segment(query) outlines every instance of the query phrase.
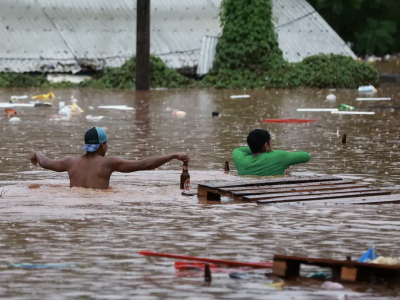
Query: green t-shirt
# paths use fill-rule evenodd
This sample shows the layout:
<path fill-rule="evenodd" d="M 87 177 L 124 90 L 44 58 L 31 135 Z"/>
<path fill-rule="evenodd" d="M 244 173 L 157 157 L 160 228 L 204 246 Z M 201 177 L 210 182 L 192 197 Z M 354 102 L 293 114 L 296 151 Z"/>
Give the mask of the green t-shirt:
<path fill-rule="evenodd" d="M 233 160 L 238 171 L 239 175 L 253 175 L 266 176 L 283 175 L 286 168 L 292 165 L 308 162 L 311 159 L 310 154 L 304 151 L 294 152 L 288 152 L 281 150 L 277 150 L 267 153 L 262 153 L 255 157 L 253 155 L 249 147 L 240 147 L 233 150 L 232 154 Z"/>

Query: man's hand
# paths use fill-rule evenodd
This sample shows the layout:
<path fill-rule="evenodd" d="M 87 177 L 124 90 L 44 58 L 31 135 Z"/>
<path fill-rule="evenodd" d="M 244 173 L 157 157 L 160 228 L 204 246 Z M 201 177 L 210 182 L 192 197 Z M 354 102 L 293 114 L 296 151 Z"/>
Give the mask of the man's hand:
<path fill-rule="evenodd" d="M 180 153 L 176 153 L 175 156 L 176 159 L 181 161 L 184 162 L 188 162 L 190 159 L 188 155 L 186 154 L 188 153 L 183 153 L 184 152 Z"/>
<path fill-rule="evenodd" d="M 37 158 L 35 153 L 33 153 L 30 158 L 31 163 L 35 166 L 37 166 Z"/>

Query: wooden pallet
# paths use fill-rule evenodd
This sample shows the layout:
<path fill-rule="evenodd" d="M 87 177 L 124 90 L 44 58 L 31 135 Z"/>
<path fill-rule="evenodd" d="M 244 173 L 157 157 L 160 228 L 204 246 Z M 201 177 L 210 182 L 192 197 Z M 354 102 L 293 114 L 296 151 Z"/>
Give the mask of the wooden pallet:
<path fill-rule="evenodd" d="M 297 202 L 318 204 L 332 202 L 338 203 L 365 204 L 389 203 L 400 202 L 400 195 L 390 195 L 390 192 L 381 190 L 378 188 L 356 183 L 351 180 L 346 180 L 332 176 L 305 176 L 303 177 L 287 177 L 271 178 L 260 180 L 251 180 L 235 182 L 229 182 L 213 184 L 199 184 L 197 194 L 199 198 L 205 198 L 208 200 L 220 200 L 222 196 L 230 197 L 236 200 L 248 202 L 256 202 L 260 204 L 292 203 Z"/>
<path fill-rule="evenodd" d="M 318 266 L 324 268 L 330 268 L 332 271 L 332 278 L 334 281 L 353 282 L 379 282 L 400 283 L 400 266 L 376 264 L 364 263 L 359 263 L 355 261 L 343 260 L 319 259 L 313 258 L 279 255 L 275 255 L 273 261 L 273 274 L 285 278 L 298 277 L 300 274 L 301 265 L 307 265 Z"/>

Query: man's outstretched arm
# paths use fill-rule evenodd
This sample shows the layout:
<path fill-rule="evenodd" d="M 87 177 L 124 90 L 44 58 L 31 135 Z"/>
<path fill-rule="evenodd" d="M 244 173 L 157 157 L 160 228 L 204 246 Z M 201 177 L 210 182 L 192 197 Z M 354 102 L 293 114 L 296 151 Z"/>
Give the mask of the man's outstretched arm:
<path fill-rule="evenodd" d="M 176 153 L 172 154 L 166 155 L 160 157 L 148 158 L 141 160 L 134 161 L 119 159 L 121 158 L 109 158 L 109 163 L 112 170 L 118 172 L 127 173 L 144 170 L 152 170 L 157 168 L 174 159 L 176 159 L 185 162 L 189 162 L 189 156 L 185 153 Z"/>
<path fill-rule="evenodd" d="M 68 171 L 68 167 L 70 163 L 71 158 L 70 157 L 60 160 L 52 160 L 46 157 L 42 152 L 38 151 L 37 151 L 35 152 L 34 152 L 30 159 L 32 164 L 36 166 L 38 164 L 43 168 L 58 172 L 61 172 Z"/>

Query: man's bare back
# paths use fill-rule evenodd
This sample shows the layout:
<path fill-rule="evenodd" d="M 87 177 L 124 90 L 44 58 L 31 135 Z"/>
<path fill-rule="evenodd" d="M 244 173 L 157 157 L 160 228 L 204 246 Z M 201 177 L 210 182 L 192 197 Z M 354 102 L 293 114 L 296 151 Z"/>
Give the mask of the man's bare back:
<path fill-rule="evenodd" d="M 70 157 L 60 160 L 52 160 L 48 158 L 41 152 L 35 152 L 30 159 L 32 164 L 36 166 L 38 164 L 43 168 L 59 172 L 68 172 L 70 180 L 70 187 L 79 187 L 97 189 L 105 189 L 109 188 L 109 184 L 110 178 L 113 172 L 118 172 L 127 173 L 144 170 L 152 170 L 174 159 L 186 162 L 190 160 L 186 153 L 178 153 L 140 160 L 125 160 L 115 157 L 105 157 L 107 150 L 107 137 L 104 130 L 96 127 L 89 130 L 85 136 L 85 146 L 82 148 L 88 152 L 84 155 L 76 157 Z M 103 130 L 105 135 L 104 140 L 100 144 L 96 144 L 100 139 L 94 140 L 93 137 L 87 138 L 88 132 L 92 131 L 93 134 L 94 128 L 100 132 L 99 129 Z M 89 142 L 96 141 L 93 143 Z"/>

